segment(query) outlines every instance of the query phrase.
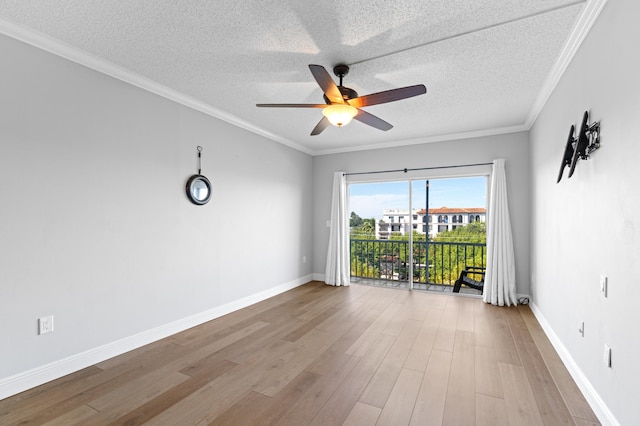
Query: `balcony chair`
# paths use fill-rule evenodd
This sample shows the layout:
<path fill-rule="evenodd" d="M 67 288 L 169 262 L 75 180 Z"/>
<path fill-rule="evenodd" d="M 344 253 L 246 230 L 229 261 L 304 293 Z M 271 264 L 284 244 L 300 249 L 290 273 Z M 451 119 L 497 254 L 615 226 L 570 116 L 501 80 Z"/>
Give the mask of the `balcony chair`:
<path fill-rule="evenodd" d="M 485 268 L 481 267 L 471 266 L 465 266 L 465 269 L 461 270 L 459 278 L 455 282 L 452 292 L 459 293 L 462 285 L 482 291 L 483 290 L 485 274 Z M 469 275 L 480 279 L 478 280 L 470 277 Z"/>

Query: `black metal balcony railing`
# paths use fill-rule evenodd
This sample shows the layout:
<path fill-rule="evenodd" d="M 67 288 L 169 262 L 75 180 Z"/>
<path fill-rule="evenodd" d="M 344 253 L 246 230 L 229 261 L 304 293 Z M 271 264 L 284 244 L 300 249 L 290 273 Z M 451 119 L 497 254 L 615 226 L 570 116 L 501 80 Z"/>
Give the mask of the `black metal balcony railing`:
<path fill-rule="evenodd" d="M 462 270 L 467 266 L 486 268 L 486 243 L 481 243 L 417 241 L 413 243 L 413 282 L 416 283 L 452 286 Z M 408 241 L 396 240 L 376 240 L 350 239 L 351 276 L 365 278 L 399 281 L 409 281 L 409 248 Z"/>

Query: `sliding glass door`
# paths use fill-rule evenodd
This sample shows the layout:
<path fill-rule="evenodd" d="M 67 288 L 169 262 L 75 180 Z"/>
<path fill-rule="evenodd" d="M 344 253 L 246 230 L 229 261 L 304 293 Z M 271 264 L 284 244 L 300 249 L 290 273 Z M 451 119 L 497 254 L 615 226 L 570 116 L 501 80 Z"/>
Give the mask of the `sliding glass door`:
<path fill-rule="evenodd" d="M 411 289 L 450 291 L 461 270 L 468 266 L 484 267 L 486 260 L 486 176 L 440 179 L 416 179 L 397 181 L 356 183 L 349 184 L 350 220 L 350 256 L 352 281 L 370 284 Z"/>
<path fill-rule="evenodd" d="M 394 181 L 356 184 L 349 185 L 350 221 L 350 258 L 352 279 L 355 278 L 364 283 L 397 287 L 409 288 L 410 284 L 407 273 L 407 261 L 409 257 L 408 245 L 405 237 L 411 225 L 409 220 L 410 202 L 408 181 Z"/>

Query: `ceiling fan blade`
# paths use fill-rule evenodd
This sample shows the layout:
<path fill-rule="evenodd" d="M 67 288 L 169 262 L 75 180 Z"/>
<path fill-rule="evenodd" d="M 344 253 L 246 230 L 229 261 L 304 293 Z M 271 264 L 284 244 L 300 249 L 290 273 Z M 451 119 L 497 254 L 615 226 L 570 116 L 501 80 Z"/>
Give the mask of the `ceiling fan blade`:
<path fill-rule="evenodd" d="M 323 108 L 327 106 L 327 104 L 256 104 L 257 107 L 270 107 L 291 108 Z"/>
<path fill-rule="evenodd" d="M 313 76 L 321 88 L 328 99 L 333 103 L 344 103 L 344 100 L 340 91 L 335 83 L 329 74 L 323 66 L 310 64 L 309 67 Z"/>
<path fill-rule="evenodd" d="M 358 114 L 353 118 L 363 123 L 378 129 L 380 130 L 387 131 L 394 127 L 389 123 L 383 120 L 378 117 L 363 110 L 358 109 Z"/>
<path fill-rule="evenodd" d="M 325 117 L 323 117 L 318 123 L 312 131 L 311 136 L 317 135 L 321 133 L 326 127 L 330 125 L 330 124 L 329 120 Z"/>
<path fill-rule="evenodd" d="M 366 106 L 380 104 L 405 99 L 427 93 L 426 87 L 420 83 L 419 85 L 409 86 L 375 93 L 348 100 L 348 103 L 353 106 L 358 108 Z"/>

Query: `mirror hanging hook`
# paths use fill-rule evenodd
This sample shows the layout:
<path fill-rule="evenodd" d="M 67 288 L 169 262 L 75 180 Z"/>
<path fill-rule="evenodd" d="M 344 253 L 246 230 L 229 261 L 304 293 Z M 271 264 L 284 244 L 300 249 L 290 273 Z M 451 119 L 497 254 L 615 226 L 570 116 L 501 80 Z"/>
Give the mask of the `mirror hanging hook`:
<path fill-rule="evenodd" d="M 203 148 L 201 146 L 197 146 L 198 156 L 198 175 L 201 175 L 201 153 Z"/>

